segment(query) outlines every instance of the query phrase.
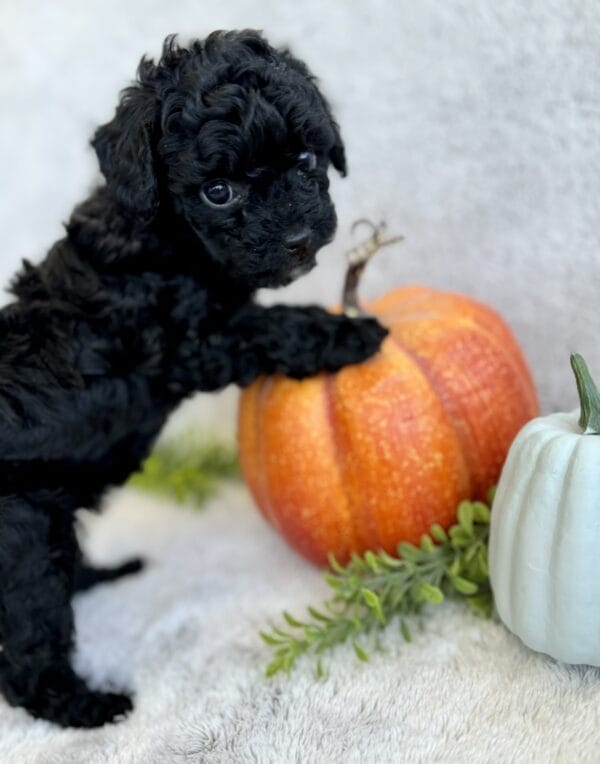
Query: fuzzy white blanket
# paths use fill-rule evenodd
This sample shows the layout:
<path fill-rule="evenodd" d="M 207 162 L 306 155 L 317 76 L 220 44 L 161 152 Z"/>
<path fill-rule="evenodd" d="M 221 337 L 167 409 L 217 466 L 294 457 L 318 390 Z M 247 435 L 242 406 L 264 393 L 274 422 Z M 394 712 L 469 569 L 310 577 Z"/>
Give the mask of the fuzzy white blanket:
<path fill-rule="evenodd" d="M 179 30 L 184 41 L 217 28 L 260 27 L 276 43 L 288 44 L 317 71 L 343 128 L 351 169 L 348 180 L 331 179 L 341 226 L 339 236 L 311 275 L 268 299 L 336 302 L 351 222 L 358 217 L 384 218 L 407 239 L 402 248 L 385 252 L 366 274 L 364 296 L 374 296 L 394 284 L 418 282 L 470 293 L 499 309 L 514 329 L 533 367 L 544 411 L 574 407 L 575 388 L 568 364 L 568 352 L 581 351 L 597 374 L 600 370 L 600 346 L 597 335 L 599 225 L 598 92 L 600 13 L 595 0 L 461 1 L 230 0 L 223 2 L 144 0 L 22 0 L 0 3 L 0 164 L 5 182 L 0 198 L 0 283 L 4 287 L 23 255 L 38 260 L 62 231 L 61 223 L 92 184 L 98 168 L 87 143 L 96 125 L 112 116 L 117 91 L 129 81 L 142 52 L 157 56 L 164 35 Z M 91 731 L 59 730 L 0 703 L 0 764 L 203 762 L 504 761 L 598 761 L 600 757 L 600 671 L 565 667 L 528 651 L 496 622 L 481 622 L 458 606 L 441 606 L 414 643 L 404 644 L 394 624 L 383 635 L 386 652 L 361 665 L 350 647 L 337 649 L 328 662 L 331 679 L 316 683 L 308 660 L 291 676 L 266 680 L 262 674 L 270 653 L 256 633 L 285 608 L 296 614 L 328 594 L 319 572 L 291 553 L 258 516 L 242 488 L 228 490 L 204 510 L 187 510 L 129 490 L 113 495 L 107 513 L 88 522 L 90 553 L 106 563 L 143 553 L 153 561 L 144 574 L 82 595 L 77 603 L 78 669 L 99 686 L 109 680 L 136 691 L 136 711 L 122 724 Z M 233 421 L 234 402 L 209 403 L 217 427 Z"/>
<path fill-rule="evenodd" d="M 482 761 L 499 762 L 598 761 L 600 738 L 600 671 L 585 667 L 567 667 L 526 649 L 497 622 L 479 620 L 458 604 L 443 605 L 426 619 L 426 629 L 407 645 L 393 623 L 383 632 L 383 649 L 366 664 L 358 663 L 350 646 L 339 647 L 326 660 L 330 678 L 318 682 L 313 676 L 313 660 L 305 659 L 291 676 L 263 677 L 271 653 L 256 634 L 270 620 L 278 621 L 283 608 L 301 616 L 307 604 L 317 604 L 329 593 L 319 571 L 291 552 L 258 515 L 243 487 L 234 484 L 201 510 L 181 507 L 128 488 L 109 497 L 105 514 L 83 518 L 85 545 L 95 561 L 110 563 L 141 553 L 151 561 L 143 574 L 81 594 L 76 602 L 78 641 L 76 666 L 97 687 L 112 683 L 134 689 L 136 709 L 126 721 L 95 730 L 61 730 L 0 702 L 0 761 L 4 764 L 43 764 L 190 762 L 314 762 Z"/>

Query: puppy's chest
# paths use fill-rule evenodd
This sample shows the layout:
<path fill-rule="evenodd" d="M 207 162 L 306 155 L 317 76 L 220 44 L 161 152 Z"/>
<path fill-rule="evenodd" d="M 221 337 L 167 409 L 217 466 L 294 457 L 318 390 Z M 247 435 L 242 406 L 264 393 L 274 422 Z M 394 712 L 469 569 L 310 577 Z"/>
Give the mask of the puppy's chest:
<path fill-rule="evenodd" d="M 224 290 L 209 290 L 195 279 L 182 275 L 166 279 L 154 274 L 144 274 L 121 282 L 109 281 L 106 285 L 107 299 L 102 314 L 78 325 L 75 340 L 77 348 L 77 363 L 85 375 L 119 374 L 134 370 L 151 375 L 162 371 L 180 345 L 193 337 L 199 340 L 223 329 L 238 304 L 238 298 Z"/>

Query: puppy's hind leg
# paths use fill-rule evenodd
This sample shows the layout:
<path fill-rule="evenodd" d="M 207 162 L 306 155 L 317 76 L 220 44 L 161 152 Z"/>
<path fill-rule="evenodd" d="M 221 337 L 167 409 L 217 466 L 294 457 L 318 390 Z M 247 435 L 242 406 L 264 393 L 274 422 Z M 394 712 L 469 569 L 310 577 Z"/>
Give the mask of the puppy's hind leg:
<path fill-rule="evenodd" d="M 74 622 L 71 604 L 75 562 L 78 552 L 71 517 L 64 516 L 60 509 L 49 507 L 39 508 L 19 496 L 0 497 L 0 632 L 2 636 L 2 651 L 0 655 L 0 690 L 11 705 L 25 707 L 31 714 L 65 726 L 90 727 L 102 725 L 131 709 L 131 700 L 124 695 L 91 691 L 71 667 L 70 660 L 74 636 Z"/>

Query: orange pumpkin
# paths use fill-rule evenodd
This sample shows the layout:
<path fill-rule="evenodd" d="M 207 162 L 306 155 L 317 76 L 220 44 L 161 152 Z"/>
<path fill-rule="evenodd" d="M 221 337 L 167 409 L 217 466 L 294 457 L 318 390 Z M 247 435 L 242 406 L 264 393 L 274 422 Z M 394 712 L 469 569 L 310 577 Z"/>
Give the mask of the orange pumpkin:
<path fill-rule="evenodd" d="M 366 307 L 390 332 L 378 354 L 365 363 L 300 381 L 278 376 L 259 379 L 242 393 L 239 412 L 239 444 L 242 469 L 249 488 L 263 515 L 297 551 L 318 564 L 325 564 L 328 552 L 344 563 L 353 552 L 382 549 L 393 554 L 400 540 L 415 542 L 436 522 L 447 528 L 455 519 L 456 505 L 464 498 L 481 499 L 497 480 L 511 442 L 522 425 L 538 413 L 536 393 L 522 353 L 508 327 L 493 310 L 468 297 L 418 286 L 397 288 Z"/>

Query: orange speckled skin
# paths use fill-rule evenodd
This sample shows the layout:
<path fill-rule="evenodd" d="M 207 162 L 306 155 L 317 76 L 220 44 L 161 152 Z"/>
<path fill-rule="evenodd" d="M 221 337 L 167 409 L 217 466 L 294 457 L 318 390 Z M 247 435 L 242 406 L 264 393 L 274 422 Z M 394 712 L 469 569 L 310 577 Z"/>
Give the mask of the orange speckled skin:
<path fill-rule="evenodd" d="M 383 549 L 392 554 L 400 540 L 416 542 L 436 522 L 447 528 L 454 520 L 457 503 L 464 498 L 482 498 L 498 478 L 509 447 L 519 428 L 538 413 L 537 397 L 525 360 L 510 330 L 493 310 L 467 297 L 417 286 L 396 289 L 366 307 L 391 331 L 377 355 L 361 365 L 299 381 L 277 376 L 259 379 L 242 393 L 239 412 L 239 441 L 242 470 L 253 497 L 266 518 L 296 550 L 317 564 L 326 564 L 328 551 L 345 563 L 353 552 Z"/>

